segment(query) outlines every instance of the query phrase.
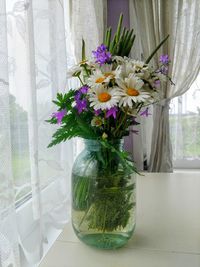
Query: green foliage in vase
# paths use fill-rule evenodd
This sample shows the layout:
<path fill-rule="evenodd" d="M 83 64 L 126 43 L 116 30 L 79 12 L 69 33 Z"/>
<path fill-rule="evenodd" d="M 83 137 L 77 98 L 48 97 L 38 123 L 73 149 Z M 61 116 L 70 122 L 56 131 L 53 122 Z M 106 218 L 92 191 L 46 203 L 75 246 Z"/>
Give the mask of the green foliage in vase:
<path fill-rule="evenodd" d="M 77 211 L 83 211 L 84 214 L 79 226 L 83 225 L 87 220 L 88 228 L 91 229 L 106 232 L 113 231 L 125 227 L 130 217 L 130 212 L 135 204 L 131 198 L 133 191 L 135 185 L 130 183 L 131 179 L 131 174 L 136 171 L 132 164 L 128 160 L 127 154 L 122 156 L 119 148 L 118 150 L 119 144 L 112 144 L 112 145 L 105 143 L 99 143 L 100 148 L 96 151 L 92 151 L 88 154 L 84 169 L 85 176 L 76 175 L 76 171 L 72 173 L 73 179 L 72 189 L 73 191 L 73 209 Z M 91 165 L 96 161 L 95 169 L 96 171 L 91 174 L 86 171 L 91 169 Z"/>

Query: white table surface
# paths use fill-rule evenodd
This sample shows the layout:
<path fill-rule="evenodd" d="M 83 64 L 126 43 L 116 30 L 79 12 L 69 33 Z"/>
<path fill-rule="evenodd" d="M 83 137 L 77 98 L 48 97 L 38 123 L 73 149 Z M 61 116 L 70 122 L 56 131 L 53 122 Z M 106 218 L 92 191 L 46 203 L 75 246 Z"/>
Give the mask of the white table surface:
<path fill-rule="evenodd" d="M 104 251 L 89 247 L 80 242 L 74 234 L 70 223 L 66 225 L 62 233 L 42 261 L 39 267 L 137 267 L 200 267 L 200 173 L 195 173 L 189 172 L 187 173 L 175 173 L 171 174 L 159 173 L 150 173 L 137 177 L 137 226 L 132 238 L 124 248 L 111 251 Z"/>

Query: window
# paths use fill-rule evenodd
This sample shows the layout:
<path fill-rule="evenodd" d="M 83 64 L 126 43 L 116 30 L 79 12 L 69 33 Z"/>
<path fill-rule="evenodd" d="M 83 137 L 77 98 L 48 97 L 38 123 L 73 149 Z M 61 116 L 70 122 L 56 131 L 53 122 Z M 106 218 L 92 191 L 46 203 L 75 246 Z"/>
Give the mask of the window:
<path fill-rule="evenodd" d="M 43 252 L 44 239 L 48 246 L 58 233 L 58 229 L 69 220 L 70 180 L 70 174 L 73 161 L 73 146 L 71 142 L 49 149 L 47 147 L 56 128 L 45 122 L 56 109 L 52 103 L 58 91 L 67 90 L 66 72 L 68 65 L 69 43 L 70 45 L 68 6 L 69 1 L 34 1 L 4 0 L 0 6 L 0 22 L 1 26 L 0 37 L 0 61 L 5 64 L 0 66 L 0 87 L 2 79 L 5 84 L 1 87 L 0 98 L 5 105 L 1 105 L 0 128 L 0 141 L 5 144 L 0 154 L 5 162 L 0 174 L 1 183 L 6 185 L 0 192 L 1 197 L 0 214 L 2 218 L 0 230 L 11 243 L 15 245 L 16 261 L 21 253 L 30 262 L 38 262 Z M 0 239 L 0 253 L 3 246 Z"/>
<path fill-rule="evenodd" d="M 172 100 L 170 108 L 170 124 L 171 138 L 173 150 L 174 168 L 200 168 L 200 73 L 197 78 L 188 91 L 183 95 Z"/>
<path fill-rule="evenodd" d="M 37 178 L 37 172 L 39 172 L 40 188 L 44 188 L 51 183 L 58 177 L 65 177 L 66 171 L 62 166 L 62 157 L 61 148 L 52 148 L 50 152 L 47 148 L 48 144 L 55 129 L 50 126 L 45 124 L 45 120 L 49 117 L 54 108 L 51 101 L 55 96 L 58 90 L 63 90 L 66 86 L 66 72 L 69 55 L 69 47 L 65 48 L 71 43 L 69 39 L 69 24 L 67 15 L 64 22 L 63 11 L 63 7 L 59 1 L 41 1 L 38 5 L 37 0 L 31 4 L 24 1 L 6 1 L 7 17 L 7 36 L 9 71 L 9 93 L 10 115 L 10 121 L 12 168 L 15 188 L 15 199 L 18 206 L 26 200 L 31 197 L 32 188 Z M 65 9 L 68 13 L 66 2 Z"/>

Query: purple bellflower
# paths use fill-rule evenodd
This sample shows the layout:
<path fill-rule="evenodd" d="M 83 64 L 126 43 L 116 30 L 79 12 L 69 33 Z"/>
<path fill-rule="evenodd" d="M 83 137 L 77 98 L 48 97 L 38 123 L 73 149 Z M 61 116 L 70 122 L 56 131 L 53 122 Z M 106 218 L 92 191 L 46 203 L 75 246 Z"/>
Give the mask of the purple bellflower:
<path fill-rule="evenodd" d="M 99 116 L 101 112 L 101 109 L 97 109 L 99 110 L 94 110 L 95 116 Z"/>
<path fill-rule="evenodd" d="M 60 124 L 61 124 L 63 118 L 66 114 L 66 110 L 64 108 L 63 110 L 56 112 L 52 113 L 52 117 L 56 118 L 57 119 L 57 123 Z"/>
<path fill-rule="evenodd" d="M 79 114 L 83 112 L 85 110 L 87 110 L 87 100 L 85 99 L 80 100 L 82 99 L 80 99 L 76 101 L 76 106 L 75 106 L 78 111 Z"/>
<path fill-rule="evenodd" d="M 83 112 L 85 110 L 87 110 L 87 100 L 83 98 L 82 97 L 84 93 L 85 95 L 88 91 L 88 86 L 83 86 L 78 90 L 77 91 L 74 98 L 76 103 L 76 106 L 75 106 L 78 111 L 79 114 Z"/>
<path fill-rule="evenodd" d="M 167 55 L 161 55 L 159 60 L 162 64 L 167 65 L 169 62 L 169 56 Z"/>
<path fill-rule="evenodd" d="M 92 51 L 93 56 L 97 59 L 96 60 L 95 62 L 99 64 L 101 65 L 99 66 L 101 66 L 106 63 L 110 63 L 111 61 L 111 53 L 107 51 L 107 47 L 103 44 L 102 43 L 99 47 L 98 46 L 96 51 Z"/>
<path fill-rule="evenodd" d="M 86 94 L 87 93 L 89 88 L 87 87 L 89 86 L 84 85 L 86 86 L 82 86 L 79 90 L 82 94 Z"/>
<path fill-rule="evenodd" d="M 108 117 L 113 116 L 114 119 L 116 119 L 118 109 L 116 108 L 118 107 L 113 107 L 109 109 L 108 109 L 106 113 L 106 118 L 110 118 Z"/>
<path fill-rule="evenodd" d="M 147 107 L 144 111 L 139 114 L 142 116 L 147 117 L 152 114 L 149 113 L 149 108 Z"/>

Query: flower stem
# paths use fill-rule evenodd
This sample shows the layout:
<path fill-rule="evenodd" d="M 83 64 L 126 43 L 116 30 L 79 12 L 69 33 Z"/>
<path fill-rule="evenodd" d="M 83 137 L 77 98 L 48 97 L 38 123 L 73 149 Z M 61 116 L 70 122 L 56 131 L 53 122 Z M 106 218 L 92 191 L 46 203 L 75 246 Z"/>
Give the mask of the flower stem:
<path fill-rule="evenodd" d="M 77 76 L 81 84 L 84 85 L 83 81 L 82 80 L 79 75 Z"/>
<path fill-rule="evenodd" d="M 128 109 L 126 109 L 125 114 L 121 121 L 116 129 L 113 134 L 116 136 L 116 134 L 125 121 L 126 121 Z"/>

